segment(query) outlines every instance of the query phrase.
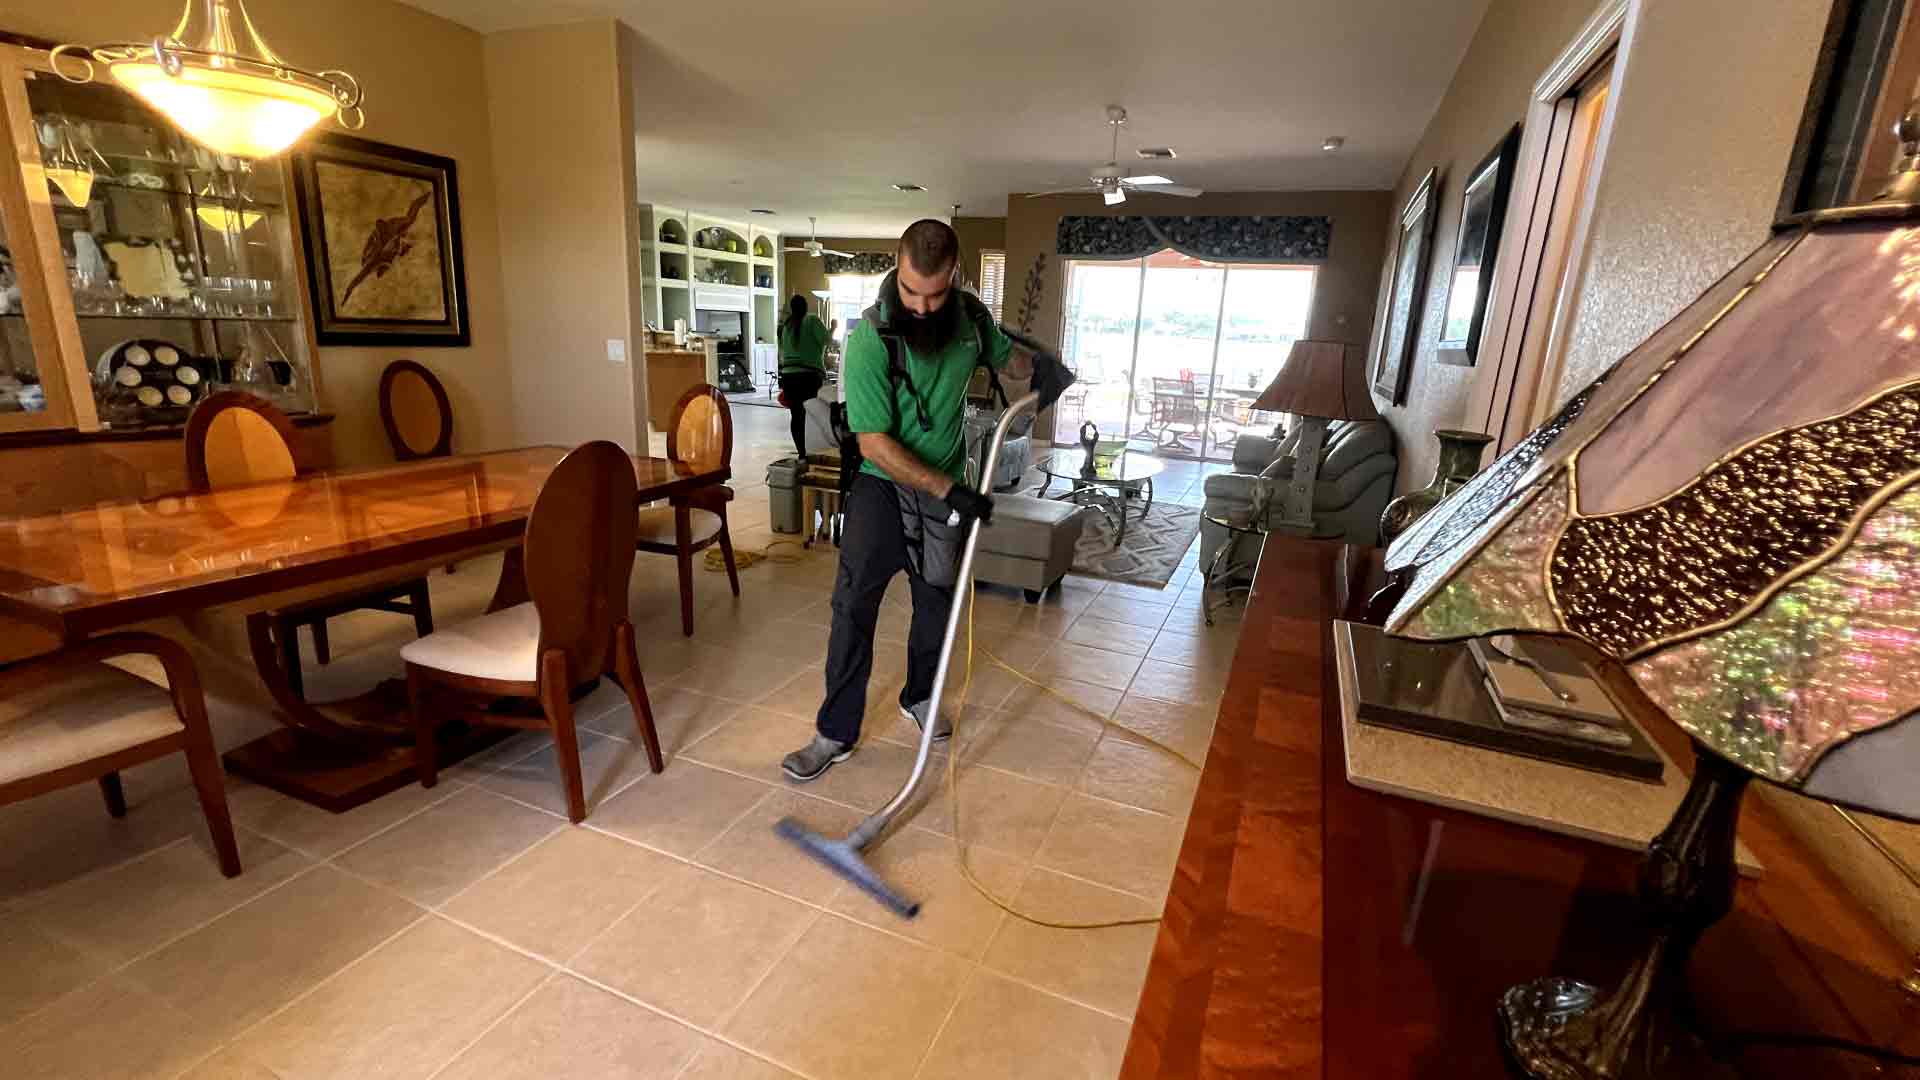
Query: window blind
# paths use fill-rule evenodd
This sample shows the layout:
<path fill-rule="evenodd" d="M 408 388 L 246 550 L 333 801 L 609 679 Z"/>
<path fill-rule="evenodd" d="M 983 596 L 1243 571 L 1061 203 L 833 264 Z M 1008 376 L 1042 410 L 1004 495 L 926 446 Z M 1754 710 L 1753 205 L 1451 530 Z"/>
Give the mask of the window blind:
<path fill-rule="evenodd" d="M 984 252 L 981 256 L 980 281 L 980 297 L 991 311 L 996 321 L 1003 321 L 1003 307 L 1005 272 L 1005 252 Z"/>

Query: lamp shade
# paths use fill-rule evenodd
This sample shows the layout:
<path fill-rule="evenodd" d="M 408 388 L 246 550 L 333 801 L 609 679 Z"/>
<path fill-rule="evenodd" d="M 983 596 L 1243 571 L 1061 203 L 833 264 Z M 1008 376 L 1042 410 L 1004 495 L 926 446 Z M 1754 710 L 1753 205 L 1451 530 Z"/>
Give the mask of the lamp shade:
<path fill-rule="evenodd" d="M 1272 380 L 1250 407 L 1255 411 L 1280 412 L 1338 420 L 1376 419 L 1378 415 L 1365 385 L 1365 376 L 1358 358 L 1358 350 L 1345 343 L 1306 339 L 1295 341 L 1288 357 Z"/>
<path fill-rule="evenodd" d="M 1796 218 L 1510 451 L 1401 536 L 1387 554 L 1387 567 L 1411 580 L 1386 626 L 1399 635 L 1437 640 L 1526 631 L 1575 636 L 1622 666 L 1648 698 L 1706 748 L 1759 776 L 1824 799 L 1920 819 L 1920 724 L 1902 723 L 1920 709 L 1920 227 L 1920 204 L 1881 203 Z"/>

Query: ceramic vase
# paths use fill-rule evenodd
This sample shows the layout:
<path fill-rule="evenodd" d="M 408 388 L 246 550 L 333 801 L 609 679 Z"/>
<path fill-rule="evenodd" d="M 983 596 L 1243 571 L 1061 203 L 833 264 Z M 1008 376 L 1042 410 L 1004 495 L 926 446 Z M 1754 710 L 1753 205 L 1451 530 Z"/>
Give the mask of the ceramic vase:
<path fill-rule="evenodd" d="M 1439 456 L 1434 477 L 1426 487 L 1406 493 L 1391 501 L 1381 516 L 1382 543 L 1389 543 L 1446 497 L 1465 484 L 1478 471 L 1485 445 L 1493 440 L 1491 436 L 1477 432 L 1441 428 L 1433 433 L 1439 445 Z"/>

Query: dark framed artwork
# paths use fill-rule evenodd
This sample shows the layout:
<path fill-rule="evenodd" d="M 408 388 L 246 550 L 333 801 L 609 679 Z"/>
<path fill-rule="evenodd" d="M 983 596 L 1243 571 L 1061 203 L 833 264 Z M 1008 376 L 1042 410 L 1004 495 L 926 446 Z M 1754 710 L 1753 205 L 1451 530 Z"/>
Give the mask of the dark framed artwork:
<path fill-rule="evenodd" d="M 1871 200 L 1892 170 L 1898 145 L 1889 135 L 1894 122 L 1905 112 L 1920 72 L 1920 29 L 1909 16 L 1913 0 L 1833 0 L 1778 208 L 1778 217 Z"/>
<path fill-rule="evenodd" d="M 449 158 L 348 136 L 324 132 L 296 147 L 289 160 L 304 245 L 316 338 L 319 345 L 364 345 L 467 346 L 470 340 L 455 161 Z"/>
<path fill-rule="evenodd" d="M 1513 184 L 1521 128 L 1516 123 L 1466 178 L 1444 318 L 1436 355 L 1440 362 L 1470 366 L 1475 363 L 1487 314 L 1506 211 Z"/>
<path fill-rule="evenodd" d="M 1413 358 L 1418 341 L 1422 303 L 1426 288 L 1438 188 L 1438 170 L 1430 168 L 1418 183 L 1398 217 L 1386 324 L 1382 333 L 1380 350 L 1375 359 L 1372 381 L 1373 390 L 1395 406 L 1404 404 Z"/>

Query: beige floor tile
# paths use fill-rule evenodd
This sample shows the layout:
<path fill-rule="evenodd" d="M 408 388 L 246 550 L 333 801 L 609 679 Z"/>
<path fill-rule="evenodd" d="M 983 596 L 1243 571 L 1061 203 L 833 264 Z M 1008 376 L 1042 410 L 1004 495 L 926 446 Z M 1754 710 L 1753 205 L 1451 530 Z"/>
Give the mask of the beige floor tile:
<path fill-rule="evenodd" d="M 956 957 L 829 915 L 814 924 L 723 1028 L 725 1037 L 818 1080 L 859 1080 L 910 1075 L 927 1050 L 941 1022 L 957 997 L 970 965 Z"/>
<path fill-rule="evenodd" d="M 441 770 L 441 776 L 468 782 L 476 781 L 482 776 L 521 761 L 552 744 L 551 735 L 545 731 L 517 731 L 499 743 Z"/>
<path fill-rule="evenodd" d="M 122 977 L 111 975 L 61 999 L 6 1032 L 0 1042 L 0 1054 L 8 1080 L 105 1080 L 172 1076 L 215 1048 L 221 1036 L 196 1025 L 187 1015 Z"/>
<path fill-rule="evenodd" d="M 1064 636 L 1065 641 L 1133 656 L 1146 656 L 1157 632 L 1152 628 L 1087 616 L 1083 616 L 1075 621 Z"/>
<path fill-rule="evenodd" d="M 1230 667 L 1238 644 L 1237 626 L 1216 626 L 1212 631 L 1198 634 L 1181 633 L 1164 627 L 1145 654 L 1152 660 L 1212 670 L 1220 670 Z"/>
<path fill-rule="evenodd" d="M 990 657 L 1002 655 L 1000 648 L 983 636 L 978 642 L 971 669 L 971 681 L 967 682 L 966 657 L 957 644 L 950 676 L 954 689 L 952 693 L 955 700 L 963 700 L 966 705 L 997 709 L 1017 690 L 1027 684 L 1018 676 L 1003 668 Z"/>
<path fill-rule="evenodd" d="M 651 772 L 644 748 L 638 741 L 630 742 L 582 731 L 578 735 L 584 799 L 589 817 L 609 796 Z M 478 786 L 563 816 L 567 815 L 567 803 L 557 746 L 550 745 L 535 754 L 477 779 Z"/>
<path fill-rule="evenodd" d="M 784 755 L 805 745 L 814 735 L 813 720 L 756 707 L 743 708 L 730 722 L 684 750 L 683 756 L 692 761 L 773 783 L 784 782 L 780 764 Z"/>
<path fill-rule="evenodd" d="M 1225 670 L 1208 670 L 1149 659 L 1143 662 L 1128 689 L 1129 693 L 1173 702 L 1198 704 L 1217 703 L 1225 687 L 1226 675 Z"/>
<path fill-rule="evenodd" d="M 263 892 L 313 864 L 310 859 L 242 828 L 236 831 L 244 873 L 230 879 L 223 876 L 212 852 L 190 842 L 180 842 L 144 857 L 55 889 L 24 914 L 39 929 L 110 966 L 122 965 Z"/>
<path fill-rule="evenodd" d="M 1110 582 L 1100 595 L 1104 597 L 1117 598 L 1155 604 L 1167 604 L 1178 592 L 1178 588 L 1169 583 L 1168 587 L 1158 587 L 1117 582 Z"/>
<path fill-rule="evenodd" d="M 1169 884 L 1182 831 L 1179 821 L 1160 814 L 1099 800 L 1077 793 L 1067 797 L 1051 835 L 1035 860 L 1037 864 L 1145 897 L 1163 897 Z"/>
<path fill-rule="evenodd" d="M 106 813 L 96 785 L 78 785 L 0 807 L 0 912 L 32 903 L 45 890 L 110 868 L 135 857 L 188 838 L 205 845 L 207 828 L 192 788 L 175 788 L 161 792 L 143 793 L 127 777 L 128 816 L 116 820 Z"/>
<path fill-rule="evenodd" d="M 227 796 L 235 821 L 274 840 L 316 858 L 327 858 L 463 790 L 465 785 L 450 774 L 443 774 L 440 783 L 430 790 L 414 783 L 338 815 L 262 786 L 241 782 L 232 785 Z"/>
<path fill-rule="evenodd" d="M 972 978 L 918 1075 L 919 1080 L 975 1080 L 986 1076 L 1003 1080 L 1109 1080 L 1119 1073 L 1130 1024 L 982 971 Z"/>
<path fill-rule="evenodd" d="M 738 703 L 752 702 L 766 695 L 790 679 L 796 670 L 821 659 L 824 654 L 826 638 L 818 638 L 819 654 L 781 660 L 765 655 L 757 655 L 742 643 L 736 643 L 723 650 L 709 650 L 689 669 L 675 680 L 674 684 Z"/>
<path fill-rule="evenodd" d="M 1197 764 L 1204 764 L 1219 709 L 1217 704 L 1187 704 L 1166 701 L 1129 693 L 1121 701 L 1113 716 L 1113 722 L 1120 730 L 1109 732 L 1112 737 L 1127 738 L 1130 731 L 1163 744 Z"/>
<path fill-rule="evenodd" d="M 182 1076 L 179 1080 L 277 1080 L 273 1072 L 234 1048 L 230 1047 L 223 1049 Z"/>
<path fill-rule="evenodd" d="M 337 971 L 424 913 L 411 903 L 324 864 L 138 962 L 126 971 L 127 977 L 192 1015 L 196 1026 L 222 1038 L 230 1036 Z"/>
<path fill-rule="evenodd" d="M 1156 603 L 1103 594 L 1095 598 L 1086 608 L 1083 617 L 1087 616 L 1145 627 L 1158 628 L 1164 623 L 1171 608 L 1171 603 Z"/>
<path fill-rule="evenodd" d="M 1044 658 L 1059 642 L 1057 637 L 1028 632 L 995 630 L 990 632 L 983 630 L 976 633 L 976 652 L 985 649 L 1020 671 L 1033 675 L 1042 670 Z M 963 638 L 956 646 L 956 653 L 964 643 Z"/>
<path fill-rule="evenodd" d="M 1142 664 L 1141 656 L 1118 653 L 1065 641 L 1057 643 L 1037 661 L 1031 673 L 1043 682 L 1050 683 L 1057 679 L 1068 679 L 1117 690 L 1124 690 Z"/>
<path fill-rule="evenodd" d="M 961 770 L 959 793 L 962 837 L 972 846 L 982 846 L 1021 859 L 1030 858 L 1041 846 L 1067 793 L 1063 789 L 988 768 L 971 766 Z M 943 835 L 952 836 L 954 831 L 944 774 L 938 788 L 912 821 Z"/>
<path fill-rule="evenodd" d="M 952 839 L 915 826 L 898 830 L 866 853 L 867 862 L 888 884 L 923 906 L 916 919 L 902 920 L 859 889 L 844 888 L 829 906 L 832 910 L 870 926 L 903 935 L 972 960 L 978 958 L 997 927 L 1003 912 L 969 884 L 960 871 Z M 1025 872 L 1024 862 L 982 847 L 968 851 L 968 866 L 974 877 L 995 895 L 1007 900 L 1014 895 Z"/>
<path fill-rule="evenodd" d="M 816 716 L 824 696 L 824 669 L 820 664 L 799 669 L 796 674 L 755 703 L 758 707 L 810 720 Z"/>
<path fill-rule="evenodd" d="M 824 905 L 832 900 L 839 888 L 839 877 L 774 834 L 774 826 L 781 818 L 793 816 L 809 829 L 833 837 L 844 836 L 862 817 L 861 813 L 840 805 L 785 791 L 776 791 L 694 856 L 695 862 L 808 903 Z"/>
<path fill-rule="evenodd" d="M 442 1080 L 598 1080 L 607 1076 L 635 1080 L 673 1080 L 707 1039 L 694 1030 L 564 974 L 539 989 L 437 1075 Z"/>
<path fill-rule="evenodd" d="M 706 845 L 773 790 L 772 786 L 701 765 L 691 760 L 675 761 L 659 776 L 649 776 L 622 791 L 597 808 L 587 824 L 685 858 Z"/>
<path fill-rule="evenodd" d="M 24 919 L 15 918 L 0 922 L 0 1029 L 22 1016 L 84 985 L 109 970 L 107 963 L 38 930 Z"/>
<path fill-rule="evenodd" d="M 1069 726 L 1098 725 L 1115 710 L 1124 695 L 1122 690 L 1055 676 L 1044 680 L 1043 685 L 1022 683 L 999 707 L 1005 714 L 1045 720 Z"/>
<path fill-rule="evenodd" d="M 563 829 L 453 898 L 442 908 L 447 915 L 556 962 L 565 962 L 655 890 L 682 864 L 667 856 L 588 829 Z"/>
<path fill-rule="evenodd" d="M 962 746 L 962 763 L 990 766 L 1049 784 L 1071 786 L 1084 768 L 1099 738 L 1099 725 L 1090 721 L 1066 723 L 999 711 L 969 715 L 959 729 Z"/>
<path fill-rule="evenodd" d="M 1115 1016 L 1131 1018 L 1138 1003 L 1158 929 L 1156 924 L 1081 930 L 1056 929 L 1009 917 L 999 929 L 983 960 L 986 967 L 1062 995 Z M 1143 899 L 1038 868 L 1031 871 L 1014 904 L 1020 911 L 1052 921 L 1089 922 L 1158 916 L 1159 907 Z"/>
<path fill-rule="evenodd" d="M 793 1073 L 724 1043 L 708 1039 L 678 1080 L 800 1080 Z"/>
<path fill-rule="evenodd" d="M 730 720 L 741 708 L 738 704 L 704 694 L 687 687 L 668 687 L 656 692 L 649 690 L 649 701 L 664 756 L 670 761 L 688 746 Z M 638 744 L 642 739 L 630 708 L 624 700 L 610 710 L 602 714 L 586 725 L 590 730 Z"/>
<path fill-rule="evenodd" d="M 818 912 L 795 901 L 696 867 L 681 867 L 657 892 L 593 943 L 570 966 L 580 973 L 700 1026 L 711 1026 L 727 1017 L 818 916 Z"/>
<path fill-rule="evenodd" d="M 469 789 L 338 857 L 338 864 L 428 906 L 439 904 L 557 829 L 566 827 L 566 822 L 481 789 Z"/>
<path fill-rule="evenodd" d="M 436 917 L 419 923 L 239 1039 L 235 1048 L 285 1079 L 375 1076 L 425 1076 L 436 1070 L 550 973 L 546 966 Z"/>
<path fill-rule="evenodd" d="M 1187 764 L 1154 747 L 1120 738 L 1109 738 L 1102 741 L 1091 757 L 1077 787 L 1088 794 L 1176 817 L 1184 817 L 1192 805 L 1199 773 Z"/>

